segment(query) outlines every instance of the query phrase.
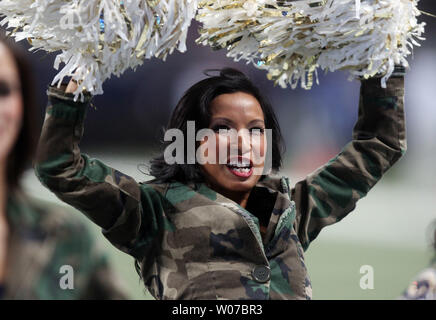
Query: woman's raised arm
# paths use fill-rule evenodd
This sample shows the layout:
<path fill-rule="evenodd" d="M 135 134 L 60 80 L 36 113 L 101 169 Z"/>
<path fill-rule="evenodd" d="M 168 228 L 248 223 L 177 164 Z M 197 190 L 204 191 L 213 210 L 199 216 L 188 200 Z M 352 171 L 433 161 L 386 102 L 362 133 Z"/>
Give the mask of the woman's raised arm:
<path fill-rule="evenodd" d="M 68 93 L 64 91 L 65 86 L 61 89 L 50 86 L 47 93 L 49 102 L 47 108 L 34 166 L 36 174 L 41 182 L 59 198 L 82 212 L 95 223 L 103 229 L 103 233 L 117 248 L 138 257 L 138 251 L 135 247 L 138 242 L 144 242 L 144 237 L 150 237 L 157 232 L 156 217 L 161 214 L 161 200 L 159 194 L 150 187 L 145 185 L 141 186 L 132 178 L 80 152 L 79 143 L 83 135 L 85 117 L 92 97 L 86 93 L 84 102 L 73 102 L 74 83 L 69 82 Z"/>
<path fill-rule="evenodd" d="M 339 221 L 355 208 L 357 201 L 365 196 L 370 189 L 377 183 L 385 172 L 406 152 L 406 134 L 404 108 L 404 75 L 399 75 L 388 80 L 386 88 L 382 88 L 378 78 L 362 80 L 359 108 L 358 119 L 353 130 L 352 141 L 345 146 L 339 154 L 323 166 L 298 183 L 292 191 L 292 197 L 296 204 L 297 212 L 296 224 L 299 238 L 305 250 L 319 233 L 322 228 Z"/>

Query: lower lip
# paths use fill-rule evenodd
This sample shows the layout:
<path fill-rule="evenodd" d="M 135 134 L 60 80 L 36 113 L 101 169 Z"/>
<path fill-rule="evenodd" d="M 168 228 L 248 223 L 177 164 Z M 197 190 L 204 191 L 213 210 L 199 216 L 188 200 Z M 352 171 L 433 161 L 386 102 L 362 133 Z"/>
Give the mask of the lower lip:
<path fill-rule="evenodd" d="M 246 178 L 251 176 L 253 172 L 253 168 L 252 166 L 248 172 L 245 172 L 234 170 L 228 166 L 226 166 L 229 171 L 236 176 L 241 177 L 242 177 Z"/>

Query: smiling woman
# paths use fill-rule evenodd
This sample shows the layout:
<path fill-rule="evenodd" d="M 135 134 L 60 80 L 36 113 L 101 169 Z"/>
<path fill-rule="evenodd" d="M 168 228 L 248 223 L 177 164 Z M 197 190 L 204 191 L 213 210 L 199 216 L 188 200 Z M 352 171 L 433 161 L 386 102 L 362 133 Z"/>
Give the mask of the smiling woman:
<path fill-rule="evenodd" d="M 226 68 L 221 70 L 208 70 L 205 74 L 215 71 L 219 72 L 219 76 L 210 76 L 194 85 L 188 90 L 180 100 L 170 118 L 167 129 L 179 129 L 183 134 L 185 145 L 189 145 L 201 129 L 208 128 L 216 132 L 216 147 L 227 150 L 229 155 L 232 150 L 230 150 L 230 139 L 227 135 L 230 128 L 242 133 L 244 129 L 252 133 L 268 128 L 271 132 L 271 144 L 270 148 L 271 160 L 271 170 L 278 171 L 282 162 L 282 154 L 284 150 L 283 141 L 279 125 L 273 110 L 269 102 L 244 74 L 234 69 Z M 191 182 L 203 182 L 206 169 L 213 169 L 207 166 L 201 166 L 196 163 L 192 165 L 188 165 L 194 151 L 190 153 L 188 149 L 182 164 L 169 165 L 163 153 L 151 161 L 151 175 L 155 177 L 157 182 L 165 182 L 176 180 L 184 183 Z M 196 130 L 193 138 L 188 132 L 189 121 L 194 121 Z M 240 156 L 245 141 L 240 141 L 231 148 L 239 149 Z M 253 186 L 253 179 L 263 179 L 258 176 L 250 178 L 246 184 Z M 164 142 L 162 146 L 164 151 L 170 143 Z M 210 183 L 217 176 L 208 175 Z M 257 154 L 256 149 L 252 152 L 250 144 L 247 151 Z M 218 151 L 216 157 L 208 155 L 210 158 L 220 159 Z M 214 161 L 216 165 L 224 161 Z M 201 143 L 197 143 L 195 147 L 197 149 Z"/>
<path fill-rule="evenodd" d="M 71 81 L 67 88 L 48 88 L 49 104 L 37 154 L 35 170 L 39 180 L 61 199 L 80 210 L 103 229 L 103 233 L 117 248 L 136 258 L 136 266 L 148 290 L 156 299 L 311 299 L 312 291 L 304 260 L 304 251 L 324 227 L 339 221 L 354 209 L 357 201 L 366 195 L 382 176 L 406 151 L 404 108 L 404 74 L 397 72 L 387 83 L 387 88 L 381 88 L 379 78 L 362 80 L 358 119 L 353 131 L 353 138 L 336 157 L 292 187 L 288 178 L 276 175 L 281 165 L 282 139 L 277 121 L 272 108 L 260 92 L 242 72 L 228 68 L 193 85 L 183 96 L 172 113 L 167 129 L 177 131 L 188 151 L 177 161 L 168 161 L 168 148 L 174 141 L 165 138 L 161 154 L 151 161 L 151 174 L 155 179 L 140 183 L 101 162 L 80 152 L 79 143 L 83 135 L 84 121 L 92 97 L 88 93 L 84 102 L 75 102 L 73 93 L 78 85 Z M 271 167 L 264 161 L 254 161 L 253 154 L 264 156 L 271 151 Z M 201 130 L 208 130 L 207 139 L 196 139 Z M 197 150 L 209 161 L 196 161 Z M 271 130 L 271 140 L 261 139 Z M 269 166 L 274 173 L 266 173 Z M 195 125 L 193 132 L 190 123 Z"/>
<path fill-rule="evenodd" d="M 209 161 L 203 165 L 196 163 L 192 165 L 187 164 L 191 155 L 188 149 L 184 163 L 169 165 L 164 153 L 151 161 L 151 175 L 157 178 L 156 182 L 167 182 L 175 180 L 185 183 L 194 181 L 199 182 L 205 181 L 209 187 L 245 207 L 251 190 L 259 180 L 267 176 L 262 174 L 265 165 L 264 161 L 253 161 L 255 156 L 264 157 L 266 147 L 263 135 L 267 127 L 271 133 L 270 150 L 271 160 L 269 164 L 274 171 L 278 171 L 281 165 L 283 148 L 281 132 L 273 110 L 267 100 L 245 75 L 234 69 L 223 69 L 218 76 L 210 77 L 196 84 L 187 91 L 175 109 L 168 124 L 167 129 L 178 129 L 182 132 L 185 146 L 192 142 L 192 135 L 188 133 L 189 120 L 196 124 L 195 137 L 199 131 L 205 128 L 211 129 L 214 133 L 215 141 L 201 141 L 196 144 L 196 149 L 205 143 L 209 146 L 213 144 L 216 148 L 208 147 L 205 156 Z M 164 150 L 168 147 L 167 143 L 163 145 Z M 238 140 L 232 138 L 231 131 Z M 257 139 L 252 135 L 262 135 Z M 250 170 L 238 168 L 244 166 Z"/>

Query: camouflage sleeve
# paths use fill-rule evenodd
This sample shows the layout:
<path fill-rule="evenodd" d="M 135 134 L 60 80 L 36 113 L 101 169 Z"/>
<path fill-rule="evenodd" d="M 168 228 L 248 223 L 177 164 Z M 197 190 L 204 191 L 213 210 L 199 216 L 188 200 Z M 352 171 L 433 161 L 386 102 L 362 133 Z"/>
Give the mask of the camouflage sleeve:
<path fill-rule="evenodd" d="M 357 201 L 365 196 L 383 175 L 406 151 L 406 136 L 404 106 L 404 76 L 389 79 L 385 89 L 380 87 L 380 79 L 375 78 L 362 81 L 361 85 L 358 118 L 353 130 L 352 141 L 347 144 L 338 155 L 297 184 L 292 191 L 292 197 L 296 204 L 297 214 L 295 225 L 301 242 L 305 250 L 316 237 L 322 228 L 339 221 L 355 208 Z"/>
<path fill-rule="evenodd" d="M 144 241 L 147 235 L 155 234 L 156 225 L 152 222 L 156 220 L 153 216 L 160 213 L 156 211 L 159 198 L 152 194 L 143 194 L 139 185 L 134 179 L 121 173 L 98 160 L 81 153 L 79 147 L 79 143 L 83 135 L 85 116 L 90 104 L 91 95 L 85 96 L 85 102 L 74 102 L 72 94 L 67 94 L 61 89 L 50 87 L 47 93 L 49 101 L 34 164 L 35 172 L 42 184 L 51 190 L 59 198 L 82 212 L 95 223 L 103 229 L 103 234 L 119 249 L 130 254 L 139 240 Z"/>

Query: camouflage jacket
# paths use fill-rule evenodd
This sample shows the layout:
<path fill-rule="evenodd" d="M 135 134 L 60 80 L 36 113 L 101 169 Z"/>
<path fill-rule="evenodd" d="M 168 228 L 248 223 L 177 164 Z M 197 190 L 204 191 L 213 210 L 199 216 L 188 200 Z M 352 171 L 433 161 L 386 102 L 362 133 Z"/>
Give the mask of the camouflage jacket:
<path fill-rule="evenodd" d="M 79 144 L 83 134 L 85 114 L 88 108 L 90 96 L 82 103 L 73 103 L 73 96 L 55 88 L 48 88 L 49 103 L 39 145 L 35 169 L 40 181 L 61 199 L 81 211 L 102 228 L 103 235 L 118 248 L 136 258 L 141 267 L 145 285 L 156 299 L 310 299 L 312 294 L 303 254 L 322 228 L 339 221 L 355 208 L 356 203 L 406 151 L 405 123 L 403 106 L 404 94 L 404 77 L 390 78 L 386 89 L 381 88 L 379 78 L 362 81 L 358 118 L 351 140 L 338 155 L 292 188 L 286 177 L 269 176 L 254 188 L 264 195 L 258 202 L 272 211 L 266 235 L 262 238 L 257 217 L 229 199 L 210 189 L 203 183 L 186 185 L 178 182 L 164 184 L 140 183 L 95 159 L 80 153 Z"/>
<path fill-rule="evenodd" d="M 7 218 L 9 229 L 8 254 L 6 264 L 6 274 L 2 299 L 50 299 L 122 299 L 127 298 L 125 291 L 117 282 L 114 272 L 110 267 L 107 258 L 96 244 L 88 229 L 80 222 L 72 217 L 70 212 L 59 206 L 43 202 L 29 197 L 18 191 L 9 196 L 7 206 Z"/>

